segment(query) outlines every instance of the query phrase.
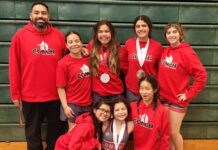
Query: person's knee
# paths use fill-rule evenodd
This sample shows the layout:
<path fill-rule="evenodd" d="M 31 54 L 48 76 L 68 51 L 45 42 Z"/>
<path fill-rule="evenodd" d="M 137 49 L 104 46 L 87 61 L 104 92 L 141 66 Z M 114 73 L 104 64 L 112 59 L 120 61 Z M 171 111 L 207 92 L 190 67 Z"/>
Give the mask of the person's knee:
<path fill-rule="evenodd" d="M 177 138 L 177 137 L 181 136 L 180 132 L 177 130 L 171 130 L 170 135 L 172 138 L 173 139 Z"/>

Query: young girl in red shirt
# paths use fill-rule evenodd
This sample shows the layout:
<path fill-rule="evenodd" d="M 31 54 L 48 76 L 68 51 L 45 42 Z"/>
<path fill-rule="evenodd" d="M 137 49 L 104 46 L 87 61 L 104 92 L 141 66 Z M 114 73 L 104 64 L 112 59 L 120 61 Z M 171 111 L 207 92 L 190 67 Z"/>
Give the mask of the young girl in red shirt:
<path fill-rule="evenodd" d="M 66 34 L 65 38 L 66 46 L 68 49 L 69 54 L 68 54 L 63 58 L 60 60 L 57 69 L 56 84 L 58 91 L 59 96 L 62 104 L 60 117 L 62 121 L 68 120 L 69 130 L 74 126 L 76 118 L 80 115 L 86 112 L 89 112 L 91 108 L 92 101 L 91 94 L 91 79 L 89 65 L 89 57 L 83 57 L 82 52 L 83 47 L 81 46 L 83 45 L 81 39 L 80 35 L 78 33 L 71 31 Z"/>

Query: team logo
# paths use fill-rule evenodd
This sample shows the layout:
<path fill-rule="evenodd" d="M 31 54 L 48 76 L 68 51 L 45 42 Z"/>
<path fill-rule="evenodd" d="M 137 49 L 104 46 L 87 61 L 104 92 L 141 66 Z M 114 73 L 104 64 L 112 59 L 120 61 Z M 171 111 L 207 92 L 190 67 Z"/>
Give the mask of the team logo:
<path fill-rule="evenodd" d="M 145 60 L 146 61 L 152 61 L 152 55 L 146 55 Z M 138 59 L 137 54 L 131 54 L 130 57 L 132 59 Z"/>
<path fill-rule="evenodd" d="M 154 123 L 149 122 L 149 119 L 147 114 L 142 114 L 144 115 L 139 115 L 139 118 L 137 118 L 133 119 L 134 124 L 136 124 L 145 128 L 153 129 L 154 127 Z"/>
<path fill-rule="evenodd" d="M 177 63 L 173 62 L 173 58 L 172 55 L 171 55 L 167 57 L 166 55 L 166 58 L 161 60 L 161 64 L 168 68 L 175 69 L 177 68 Z"/>
<path fill-rule="evenodd" d="M 89 68 L 87 65 L 83 64 L 83 66 L 79 69 L 81 69 L 83 73 L 88 73 L 89 71 L 90 73 Z"/>
<path fill-rule="evenodd" d="M 47 43 L 43 41 L 42 42 L 38 44 L 38 47 L 33 49 L 32 52 L 34 55 L 55 55 L 55 51 L 51 49 L 49 49 L 49 47 Z"/>
<path fill-rule="evenodd" d="M 165 59 L 167 63 L 170 63 L 168 64 L 172 63 L 173 59 L 172 55 L 168 56 L 170 57 L 166 57 L 166 59 Z"/>
<path fill-rule="evenodd" d="M 84 65 L 80 68 L 82 72 L 78 74 L 78 78 L 82 78 L 90 76 L 90 71 L 88 66 L 84 64 L 82 64 Z"/>
<path fill-rule="evenodd" d="M 148 116 L 145 114 L 141 115 L 139 115 L 141 122 L 148 123 Z"/>
<path fill-rule="evenodd" d="M 43 50 L 44 51 L 48 51 L 48 44 L 43 41 L 39 44 L 38 45 L 41 51 Z"/>

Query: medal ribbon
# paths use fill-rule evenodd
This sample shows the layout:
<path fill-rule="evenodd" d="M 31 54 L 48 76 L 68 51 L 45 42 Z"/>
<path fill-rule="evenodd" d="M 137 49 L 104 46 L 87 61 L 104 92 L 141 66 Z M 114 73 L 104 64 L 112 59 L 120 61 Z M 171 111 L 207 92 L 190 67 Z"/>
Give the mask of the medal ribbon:
<path fill-rule="evenodd" d="M 140 67 L 142 67 L 144 63 L 146 55 L 148 50 L 149 44 L 149 37 L 148 39 L 145 47 L 141 49 L 140 48 L 139 40 L 137 37 L 136 43 L 137 55 Z"/>
<path fill-rule="evenodd" d="M 101 51 L 102 55 L 101 53 L 102 61 L 102 62 L 105 66 L 106 68 L 107 64 L 108 51 L 106 47 L 103 47 Z"/>
<path fill-rule="evenodd" d="M 117 141 L 117 136 L 116 125 L 115 118 L 113 121 L 113 141 L 115 146 L 115 150 L 118 150 L 119 146 L 119 145 L 121 142 L 123 138 L 125 129 L 126 127 L 126 122 L 124 121 L 123 120 L 119 134 L 119 137 Z"/>
<path fill-rule="evenodd" d="M 110 77 L 108 73 L 106 72 L 108 72 L 107 67 L 107 61 L 109 50 L 108 51 L 106 47 L 102 47 L 101 50 L 101 54 L 102 62 L 104 69 L 103 73 L 101 74 L 100 79 L 103 83 L 108 83 L 110 81 Z"/>

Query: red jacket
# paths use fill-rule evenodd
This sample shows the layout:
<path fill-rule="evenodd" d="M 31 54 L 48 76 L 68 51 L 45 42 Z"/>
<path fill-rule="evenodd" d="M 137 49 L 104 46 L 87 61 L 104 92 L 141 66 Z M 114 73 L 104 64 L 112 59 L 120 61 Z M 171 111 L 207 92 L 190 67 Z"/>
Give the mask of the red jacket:
<path fill-rule="evenodd" d="M 100 62 L 99 65 L 98 71 L 98 75 L 96 76 L 92 76 L 92 90 L 101 96 L 108 96 L 115 95 L 123 93 L 124 89 L 123 88 L 123 84 L 121 79 L 120 78 L 119 74 L 116 74 L 110 71 L 110 68 L 109 70 L 108 65 L 105 65 L 104 62 Z M 110 81 L 107 83 L 102 83 L 100 79 L 100 75 L 104 73 L 107 73 L 110 77 Z M 94 41 L 90 41 L 87 47 L 87 48 L 90 52 L 92 47 L 93 42 Z M 103 47 L 101 47 L 99 51 L 99 53 L 103 51 Z M 108 49 L 105 51 L 109 51 Z"/>
<path fill-rule="evenodd" d="M 61 88 L 65 88 L 66 93 L 67 103 L 74 104 L 82 106 L 87 106 L 91 105 L 92 101 L 91 94 L 91 79 L 89 67 L 89 59 L 88 57 L 80 58 L 73 58 L 69 55 L 66 55 L 63 59 L 61 59 L 59 63 L 58 62 L 56 81 L 56 86 Z"/>
<path fill-rule="evenodd" d="M 170 129 L 170 124 L 167 111 L 159 102 L 155 112 L 153 109 L 153 103 L 147 106 L 145 104 L 142 99 L 138 107 L 137 106 L 137 102 L 132 102 L 131 105 L 132 115 L 132 119 L 134 123 L 134 128 L 133 132 L 134 138 L 134 150 L 169 150 Z"/>
<path fill-rule="evenodd" d="M 187 106 L 192 99 L 202 90 L 206 83 L 206 80 L 207 74 L 202 64 L 193 49 L 186 43 L 183 43 L 176 47 L 175 48 L 171 47 L 165 48 L 162 54 L 160 63 L 159 68 L 158 78 L 160 87 L 160 95 L 167 99 L 168 100 L 172 103 L 182 106 Z M 183 102 L 179 102 L 177 96 L 179 94 L 183 94 L 181 93 L 186 93 L 187 100 Z M 190 81 L 190 77 L 194 77 L 194 81 L 191 86 L 189 85 Z"/>
<path fill-rule="evenodd" d="M 131 38 L 127 40 L 125 44 L 125 47 L 121 53 L 121 64 L 122 69 L 126 74 L 125 80 L 127 88 L 132 92 L 136 94 L 138 94 L 138 83 L 139 81 L 136 75 L 137 71 L 141 68 L 138 61 L 137 55 L 136 42 L 136 38 Z M 160 59 L 162 51 L 162 47 L 160 43 L 151 39 L 149 39 L 149 45 L 146 57 L 143 65 L 142 68 L 147 75 L 151 75 L 157 77 L 157 72 L 158 66 Z M 144 42 L 140 42 L 140 46 L 142 47 L 143 45 L 143 47 L 147 44 Z"/>
<path fill-rule="evenodd" d="M 92 118 L 90 115 L 90 113 L 86 113 L 84 114 L 83 114 L 77 118 L 75 123 L 76 123 L 75 127 L 72 130 L 65 134 L 59 137 L 55 145 L 55 150 L 92 150 L 100 147 L 100 144 L 97 139 L 94 138 L 95 130 L 95 129 Z"/>
<path fill-rule="evenodd" d="M 49 23 L 47 30 L 44 32 L 38 32 L 33 26 L 32 22 L 29 22 L 25 27 L 17 32 L 13 37 L 9 53 L 9 72 L 10 88 L 11 96 L 12 100 L 21 100 L 31 102 L 44 102 L 59 99 L 55 83 L 56 75 L 56 70 L 57 62 L 60 60 L 64 53 L 65 47 L 64 37 L 62 33 L 53 27 Z"/>

